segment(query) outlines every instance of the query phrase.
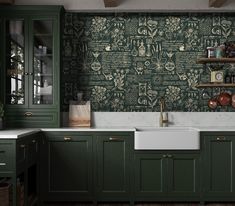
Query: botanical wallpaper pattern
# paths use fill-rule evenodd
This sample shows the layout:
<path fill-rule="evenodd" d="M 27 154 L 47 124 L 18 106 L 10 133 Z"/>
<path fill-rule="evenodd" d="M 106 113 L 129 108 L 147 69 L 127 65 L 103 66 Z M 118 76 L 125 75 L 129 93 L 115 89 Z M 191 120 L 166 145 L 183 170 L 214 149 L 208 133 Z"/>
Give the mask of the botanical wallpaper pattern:
<path fill-rule="evenodd" d="M 210 67 L 217 67 L 222 66 L 225 72 L 235 72 L 234 64 L 215 65 L 201 64 L 196 63 L 197 58 L 206 55 L 206 47 L 219 45 L 227 41 L 235 41 L 235 17 L 231 14 L 146 14 L 82 14 L 69 12 L 65 14 L 62 47 L 63 57 L 61 79 L 62 111 L 68 111 L 69 100 L 75 100 L 79 91 L 84 92 L 84 98 L 91 101 L 92 111 L 136 111 L 159 111 L 161 97 L 165 100 L 167 111 L 200 112 L 204 111 L 235 111 L 231 106 L 217 107 L 216 110 L 211 110 L 208 106 L 208 100 L 224 91 L 235 92 L 233 88 L 196 88 L 197 83 L 210 81 Z"/>

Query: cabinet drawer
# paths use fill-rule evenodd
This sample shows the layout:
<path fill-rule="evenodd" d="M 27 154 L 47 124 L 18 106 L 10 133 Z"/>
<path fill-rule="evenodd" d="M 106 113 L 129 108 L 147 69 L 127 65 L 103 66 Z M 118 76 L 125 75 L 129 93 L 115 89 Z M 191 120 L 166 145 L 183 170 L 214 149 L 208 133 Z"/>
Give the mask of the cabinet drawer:
<path fill-rule="evenodd" d="M 59 125 L 57 124 L 58 120 L 58 112 L 50 111 L 45 111 L 25 110 L 25 111 L 6 112 L 6 126 L 9 128 L 15 128 L 24 127 L 31 128 L 46 127 L 44 128 L 51 127 L 58 127 Z"/>
<path fill-rule="evenodd" d="M 13 170 L 14 161 L 13 152 L 14 154 L 13 148 L 13 144 L 9 143 L 0 143 L 0 173 L 9 172 Z"/>
<path fill-rule="evenodd" d="M 85 139 L 91 136 L 91 134 L 87 132 L 77 132 L 79 131 L 75 132 L 56 132 L 52 131 L 54 132 L 45 132 L 47 138 L 51 141 L 79 141 L 83 139 Z"/>

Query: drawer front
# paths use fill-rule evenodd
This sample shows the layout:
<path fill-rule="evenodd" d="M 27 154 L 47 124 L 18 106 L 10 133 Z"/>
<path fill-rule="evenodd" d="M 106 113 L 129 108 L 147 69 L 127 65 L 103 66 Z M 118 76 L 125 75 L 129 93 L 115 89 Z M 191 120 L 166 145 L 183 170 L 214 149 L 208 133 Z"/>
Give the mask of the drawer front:
<path fill-rule="evenodd" d="M 52 131 L 54 132 L 47 132 L 47 131 L 43 134 L 45 134 L 47 138 L 51 141 L 79 141 L 84 138 L 89 137 L 93 134 L 86 132 L 59 132 L 61 131 L 56 132 Z"/>
<path fill-rule="evenodd" d="M 6 112 L 6 126 L 9 128 L 17 128 L 21 127 L 34 128 L 38 128 L 45 127 L 43 128 L 52 127 L 59 127 L 59 116 L 58 112 L 54 111 L 50 111 L 30 110 L 23 110 L 25 111 Z"/>
<path fill-rule="evenodd" d="M 14 167 L 14 148 L 13 150 L 14 145 L 10 143 L 0 143 L 0 173 L 10 172 L 13 171 Z"/>

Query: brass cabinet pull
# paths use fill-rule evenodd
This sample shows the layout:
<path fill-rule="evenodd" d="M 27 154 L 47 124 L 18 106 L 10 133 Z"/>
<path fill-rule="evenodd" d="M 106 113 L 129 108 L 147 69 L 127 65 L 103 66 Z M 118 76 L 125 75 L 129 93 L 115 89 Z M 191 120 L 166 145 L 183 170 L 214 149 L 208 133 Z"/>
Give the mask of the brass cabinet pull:
<path fill-rule="evenodd" d="M 23 74 L 27 75 L 30 73 L 26 72 Z"/>
<path fill-rule="evenodd" d="M 27 146 L 25 144 L 21 144 L 20 147 L 21 148 L 25 148 Z"/>
<path fill-rule="evenodd" d="M 169 154 L 167 155 L 170 159 L 171 158 L 174 156 Z"/>
<path fill-rule="evenodd" d="M 6 163 L 2 162 L 0 162 L 0 166 L 6 166 Z"/>
<path fill-rule="evenodd" d="M 167 156 L 168 155 L 163 155 L 163 158 L 166 158 Z"/>
<path fill-rule="evenodd" d="M 109 140 L 112 141 L 121 141 L 123 139 L 112 137 L 110 137 Z"/>
<path fill-rule="evenodd" d="M 29 75 L 33 75 L 32 71 L 31 73 L 30 71 Z"/>
<path fill-rule="evenodd" d="M 227 139 L 223 136 L 218 137 L 215 139 L 218 141 L 222 141 Z"/>
<path fill-rule="evenodd" d="M 36 143 L 36 140 L 32 140 L 32 143 Z"/>
<path fill-rule="evenodd" d="M 25 111 L 24 116 L 29 117 L 33 115 L 33 113 L 31 112 L 26 112 Z"/>
<path fill-rule="evenodd" d="M 67 136 L 65 136 L 64 139 L 64 141 L 71 141 L 72 138 Z"/>

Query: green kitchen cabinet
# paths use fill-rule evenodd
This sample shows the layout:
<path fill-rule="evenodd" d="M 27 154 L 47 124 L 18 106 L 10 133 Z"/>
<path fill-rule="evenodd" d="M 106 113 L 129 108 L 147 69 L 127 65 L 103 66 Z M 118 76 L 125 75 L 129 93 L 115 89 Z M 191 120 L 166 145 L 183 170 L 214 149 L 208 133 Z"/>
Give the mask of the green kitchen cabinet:
<path fill-rule="evenodd" d="M 199 201 L 200 193 L 200 152 L 189 152 L 163 151 L 135 151 L 135 201 Z"/>
<path fill-rule="evenodd" d="M 41 178 L 44 179 L 41 186 L 42 192 L 42 199 L 45 201 L 92 201 L 93 193 L 93 177 L 92 144 L 92 137 L 89 133 L 73 132 L 56 132 L 45 132 L 45 139 L 46 137 L 44 148 L 44 158 L 42 159 L 43 163 L 44 170 L 42 173 Z"/>
<path fill-rule="evenodd" d="M 204 175 L 203 184 L 204 182 L 203 189 L 203 194 L 205 201 L 235 201 L 235 151 L 234 153 L 235 147 L 235 132 L 203 132 L 201 135 L 203 146 L 202 153 L 203 151 L 203 177 Z"/>
<path fill-rule="evenodd" d="M 60 117 L 60 97 L 59 93 L 60 83 L 60 50 L 61 18 L 63 7 L 59 6 L 0 6 L 1 32 L 1 63 L 0 67 L 1 71 L 2 92 L 1 96 L 5 105 L 5 118 L 7 127 L 15 128 L 24 127 L 59 127 Z"/>
<path fill-rule="evenodd" d="M 134 142 L 133 133 L 113 132 L 108 132 L 104 133 L 96 134 L 96 153 L 93 155 L 96 160 L 96 175 L 95 182 L 97 190 L 96 193 L 98 201 L 130 201 L 131 197 L 131 176 L 132 172 L 131 167 L 133 162 L 132 161 L 134 146 L 133 147 Z"/>
<path fill-rule="evenodd" d="M 40 131 L 35 133 L 26 135 L 22 137 L 18 137 L 17 139 L 0 139 L 0 182 L 7 182 L 12 185 L 11 189 L 12 197 L 12 206 L 16 206 L 20 204 L 19 196 L 21 196 L 21 201 L 24 202 L 24 206 L 38 205 L 39 200 L 39 157 L 40 150 L 39 149 L 41 135 Z"/>

